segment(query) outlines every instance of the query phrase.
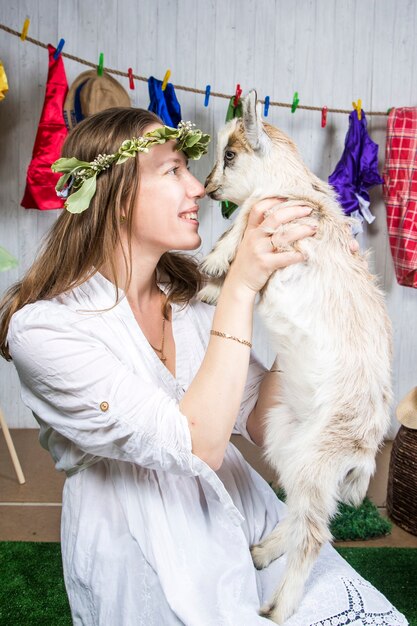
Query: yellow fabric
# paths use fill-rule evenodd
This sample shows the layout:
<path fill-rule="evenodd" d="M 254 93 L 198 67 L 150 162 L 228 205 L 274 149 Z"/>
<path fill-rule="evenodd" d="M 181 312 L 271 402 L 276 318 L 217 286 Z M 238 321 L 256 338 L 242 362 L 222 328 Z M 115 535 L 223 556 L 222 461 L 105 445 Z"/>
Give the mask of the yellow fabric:
<path fill-rule="evenodd" d="M 8 83 L 6 74 L 2 61 L 0 61 L 0 101 L 2 101 L 5 97 L 8 91 Z"/>

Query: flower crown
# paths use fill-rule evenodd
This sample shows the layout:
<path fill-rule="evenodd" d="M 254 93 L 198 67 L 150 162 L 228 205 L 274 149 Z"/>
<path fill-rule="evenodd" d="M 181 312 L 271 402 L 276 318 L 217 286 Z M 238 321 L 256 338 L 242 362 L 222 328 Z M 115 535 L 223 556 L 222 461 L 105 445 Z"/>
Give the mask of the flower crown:
<path fill-rule="evenodd" d="M 189 159 L 197 160 L 207 152 L 210 136 L 195 128 L 191 122 L 180 121 L 177 128 L 165 126 L 147 133 L 143 136 L 125 140 L 114 154 L 99 154 L 92 162 L 80 161 L 74 157 L 68 158 L 60 158 L 51 165 L 52 172 L 63 172 L 55 188 L 58 196 L 66 199 L 65 204 L 66 209 L 72 213 L 80 213 L 88 208 L 96 190 L 96 183 L 97 175 L 107 169 L 114 164 L 118 165 L 124 163 L 129 157 L 135 157 L 138 152 L 149 152 L 150 147 L 172 140 L 177 140 L 176 150 L 184 152 Z"/>

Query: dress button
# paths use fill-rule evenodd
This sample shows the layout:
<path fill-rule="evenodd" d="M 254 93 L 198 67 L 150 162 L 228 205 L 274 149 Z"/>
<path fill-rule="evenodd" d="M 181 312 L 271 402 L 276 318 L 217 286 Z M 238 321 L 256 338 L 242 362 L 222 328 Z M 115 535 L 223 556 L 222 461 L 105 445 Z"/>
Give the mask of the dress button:
<path fill-rule="evenodd" d="M 102 403 L 101 401 L 100 407 L 101 411 L 106 412 L 109 408 L 109 403 L 105 401 L 103 401 Z"/>

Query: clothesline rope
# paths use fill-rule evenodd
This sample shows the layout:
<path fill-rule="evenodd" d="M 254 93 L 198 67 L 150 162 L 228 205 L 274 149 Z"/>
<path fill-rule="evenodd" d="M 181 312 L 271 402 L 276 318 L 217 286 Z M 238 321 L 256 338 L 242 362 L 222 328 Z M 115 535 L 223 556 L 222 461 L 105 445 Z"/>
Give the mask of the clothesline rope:
<path fill-rule="evenodd" d="M 97 63 L 93 63 L 74 55 L 65 52 L 61 52 L 62 56 L 69 59 L 92 68 L 97 68 Z M 175 89 L 193 93 L 205 95 L 205 90 L 190 87 L 182 85 L 174 84 Z M 105 69 L 109 74 L 129 78 L 129 73 L 118 70 L 105 67 Z M 321 112 L 324 107 L 298 104 L 297 108 L 300 109 Z M 0 29 L 8 33 L 16 36 L 20 38 L 21 33 L 5 25 L 0 23 Z M 228 94 L 211 91 L 209 96 L 223 98 L 229 100 L 236 94 Z M 291 109 L 292 103 L 279 102 L 270 100 L 269 106 L 281 107 Z M 350 114 L 353 109 L 343 109 L 327 107 L 327 112 L 337 113 Z M 28 36 L 24 40 L 41 47 L 47 49 L 47 44 Z M 388 111 L 366 111 L 366 116 L 386 116 Z M 141 76 L 133 73 L 131 75 L 134 79 L 148 83 L 148 77 Z M 259 99 L 263 104 L 265 100 Z"/>

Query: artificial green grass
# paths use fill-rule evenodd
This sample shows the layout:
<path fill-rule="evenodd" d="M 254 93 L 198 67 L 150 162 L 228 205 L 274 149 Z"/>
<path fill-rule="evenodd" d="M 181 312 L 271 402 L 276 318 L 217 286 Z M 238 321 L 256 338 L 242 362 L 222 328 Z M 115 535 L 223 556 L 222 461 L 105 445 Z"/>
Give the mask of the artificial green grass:
<path fill-rule="evenodd" d="M 344 541 L 365 540 L 390 534 L 392 527 L 391 522 L 380 514 L 377 507 L 366 497 L 358 507 L 354 507 L 343 503 L 339 503 L 338 510 L 336 514 L 331 521 L 330 528 L 333 539 L 339 541 Z M 285 492 L 281 487 L 276 488 L 271 485 L 278 497 L 284 502 L 286 498 Z"/>
<path fill-rule="evenodd" d="M 350 565 L 387 597 L 394 606 L 408 618 L 410 626 L 417 626 L 417 548 L 357 548 L 337 547 L 337 551 L 348 561 Z"/>
<path fill-rule="evenodd" d="M 70 612 L 63 582 L 60 547 L 60 543 L 0 542 L 0 626 L 71 626 Z M 385 595 L 408 619 L 411 626 L 417 626 L 417 549 L 407 548 L 349 548 L 337 547 L 338 552 L 363 576 Z"/>
<path fill-rule="evenodd" d="M 60 546 L 58 543 L 12 542 L 0 542 L 0 626 L 71 626 L 72 622 L 63 580 Z"/>
<path fill-rule="evenodd" d="M 339 503 L 338 512 L 332 520 L 330 525 L 330 529 L 335 540 L 340 540 L 344 541 L 353 540 L 361 540 L 373 538 L 390 534 L 392 527 L 391 522 L 385 518 L 381 516 L 376 506 L 366 497 L 358 508 L 343 503 Z"/>

